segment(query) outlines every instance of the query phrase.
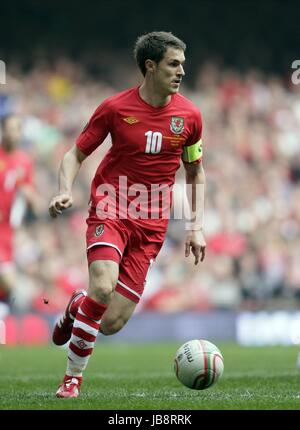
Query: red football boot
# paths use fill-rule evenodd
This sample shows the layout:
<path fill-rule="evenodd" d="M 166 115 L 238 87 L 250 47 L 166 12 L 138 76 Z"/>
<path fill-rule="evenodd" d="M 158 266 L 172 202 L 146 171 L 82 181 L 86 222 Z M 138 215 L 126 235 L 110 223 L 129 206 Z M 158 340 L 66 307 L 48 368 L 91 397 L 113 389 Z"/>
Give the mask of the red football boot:
<path fill-rule="evenodd" d="M 56 393 L 56 397 L 63 398 L 76 398 L 79 396 L 81 383 L 82 383 L 82 377 L 77 377 L 65 375 L 63 383 L 60 385 Z"/>
<path fill-rule="evenodd" d="M 65 312 L 60 319 L 56 324 L 53 331 L 52 339 L 55 344 L 60 346 L 68 342 L 71 337 L 73 324 L 79 307 L 82 301 L 87 294 L 86 290 L 78 290 L 74 291 L 68 304 Z"/>

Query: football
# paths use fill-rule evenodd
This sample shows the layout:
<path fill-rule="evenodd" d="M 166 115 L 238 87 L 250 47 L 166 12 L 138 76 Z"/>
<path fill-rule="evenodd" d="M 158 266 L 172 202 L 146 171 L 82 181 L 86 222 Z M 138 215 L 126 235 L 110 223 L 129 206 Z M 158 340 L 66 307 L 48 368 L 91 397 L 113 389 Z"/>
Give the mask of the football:
<path fill-rule="evenodd" d="M 224 362 L 223 357 L 219 349 L 212 343 L 206 340 L 191 340 L 185 343 L 177 350 L 174 362 L 174 371 L 179 381 L 184 385 L 189 388 L 197 390 L 202 390 L 210 387 L 216 383 L 223 373 L 224 367 Z"/>

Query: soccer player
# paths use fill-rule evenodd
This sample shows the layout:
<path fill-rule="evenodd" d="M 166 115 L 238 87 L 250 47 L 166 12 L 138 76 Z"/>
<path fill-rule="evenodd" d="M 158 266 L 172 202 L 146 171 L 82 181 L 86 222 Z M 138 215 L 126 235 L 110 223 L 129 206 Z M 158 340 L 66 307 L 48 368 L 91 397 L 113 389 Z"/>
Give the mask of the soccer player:
<path fill-rule="evenodd" d="M 10 114 L 2 118 L 0 122 L 2 138 L 0 148 L 0 247 L 0 300 L 8 301 L 12 295 L 16 284 L 16 273 L 14 265 L 13 246 L 14 230 L 16 226 L 12 221 L 12 211 L 17 195 L 22 194 L 28 204 L 36 206 L 36 199 L 35 192 L 32 185 L 32 163 L 29 157 L 23 150 L 19 149 L 19 145 L 21 138 L 22 125 L 20 117 L 14 114 Z"/>
<path fill-rule="evenodd" d="M 82 374 L 92 353 L 98 332 L 108 335 L 118 332 L 128 321 L 142 295 L 147 274 L 163 243 L 168 225 L 168 217 L 164 216 L 176 172 L 182 158 L 186 171 L 186 182 L 192 186 L 191 204 L 194 217 L 188 227 L 185 242 L 185 255 L 193 253 L 196 264 L 204 259 L 206 243 L 203 234 L 204 191 L 205 177 L 201 161 L 202 153 L 201 139 L 202 125 L 200 113 L 194 104 L 178 93 L 184 74 L 185 44 L 170 32 L 152 32 L 138 38 L 135 47 L 135 59 L 145 79 L 140 86 L 127 90 L 105 100 L 96 110 L 74 145 L 64 156 L 59 171 L 59 193 L 50 201 L 49 212 L 53 218 L 72 205 L 72 185 L 82 163 L 104 140 L 110 132 L 113 145 L 100 164 L 92 182 L 89 215 L 87 221 L 87 256 L 89 268 L 89 285 L 87 294 L 83 291 L 75 292 L 67 306 L 66 312 L 54 328 L 53 341 L 60 346 L 69 340 L 67 368 L 63 383 L 59 387 L 56 397 L 78 397 L 82 380 Z M 196 194 L 197 184 L 201 191 Z M 152 193 L 159 188 L 161 192 Z"/>

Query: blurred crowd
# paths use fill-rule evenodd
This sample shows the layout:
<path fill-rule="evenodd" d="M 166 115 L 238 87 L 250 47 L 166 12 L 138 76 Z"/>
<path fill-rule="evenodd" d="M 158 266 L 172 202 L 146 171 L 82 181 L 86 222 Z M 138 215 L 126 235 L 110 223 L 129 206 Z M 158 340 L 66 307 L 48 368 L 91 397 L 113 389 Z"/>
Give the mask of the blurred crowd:
<path fill-rule="evenodd" d="M 194 267 L 193 257 L 184 258 L 184 221 L 170 220 L 167 239 L 155 264 L 150 271 L 143 299 L 136 311 L 154 310 L 169 312 L 190 310 L 205 311 L 212 309 L 260 309 L 279 306 L 300 307 L 300 85 L 293 85 L 288 78 L 266 75 L 253 69 L 245 73 L 221 69 L 209 62 L 200 68 L 192 86 L 184 85 L 181 92 L 194 101 L 201 111 L 203 119 L 204 164 L 207 180 L 205 223 L 207 249 L 205 261 Z M 74 187 L 74 207 L 57 220 L 50 219 L 47 211 L 49 200 L 57 192 L 57 173 L 62 155 L 69 149 L 95 109 L 104 99 L 122 89 L 138 84 L 140 79 L 137 71 L 125 66 L 116 74 L 114 85 L 87 72 L 83 66 L 66 59 L 61 59 L 51 65 L 41 62 L 26 73 L 15 64 L 8 68 L 7 85 L 0 85 L 0 116 L 13 111 L 21 114 L 24 119 L 22 147 L 31 155 L 35 166 L 35 186 L 41 200 L 41 209 L 38 216 L 28 213 L 16 233 L 15 244 L 19 281 L 14 306 L 19 311 L 33 310 L 54 314 L 63 309 L 71 291 L 79 287 L 87 287 L 87 269 L 85 247 L 85 226 L 91 181 L 98 164 L 110 145 L 109 137 L 84 164 Z M 177 175 L 177 183 L 184 183 L 184 169 L 180 168 Z"/>

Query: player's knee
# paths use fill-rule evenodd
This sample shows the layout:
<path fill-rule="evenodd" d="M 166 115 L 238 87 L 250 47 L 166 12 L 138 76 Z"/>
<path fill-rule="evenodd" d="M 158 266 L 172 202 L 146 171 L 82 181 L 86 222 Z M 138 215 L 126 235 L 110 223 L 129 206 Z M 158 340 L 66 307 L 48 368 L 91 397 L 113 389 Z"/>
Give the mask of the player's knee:
<path fill-rule="evenodd" d="M 102 282 L 101 284 L 93 285 L 95 286 L 90 285 L 89 292 L 89 296 L 95 300 L 101 303 L 108 303 L 110 300 L 111 296 L 113 292 L 113 288 L 111 284 L 106 284 Z"/>
<path fill-rule="evenodd" d="M 101 333 L 105 335 L 105 336 L 112 335 L 118 332 L 123 328 L 126 323 L 126 322 L 121 316 L 120 318 L 107 320 L 102 322 L 101 325 Z"/>
<path fill-rule="evenodd" d="M 108 299 L 111 295 L 117 282 L 118 272 L 116 263 L 111 262 L 107 261 L 97 261 L 90 264 L 90 275 L 89 292 L 91 296 L 98 300 L 102 301 Z"/>

